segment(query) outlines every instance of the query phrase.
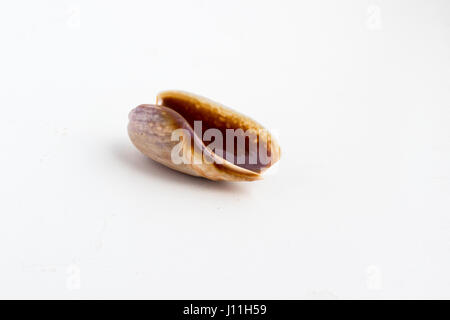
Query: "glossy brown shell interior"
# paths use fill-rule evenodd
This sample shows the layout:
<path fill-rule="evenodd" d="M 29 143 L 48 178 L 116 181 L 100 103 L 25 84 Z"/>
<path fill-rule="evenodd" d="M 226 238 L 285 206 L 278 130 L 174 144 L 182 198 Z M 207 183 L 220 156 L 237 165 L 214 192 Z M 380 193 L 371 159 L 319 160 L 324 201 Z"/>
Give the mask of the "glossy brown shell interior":
<path fill-rule="evenodd" d="M 272 138 L 265 128 L 250 118 L 209 99 L 183 92 L 175 91 L 168 91 L 158 94 L 157 104 L 164 106 L 173 110 L 180 114 L 193 129 L 194 127 L 194 121 L 202 121 L 202 132 L 200 137 L 205 145 L 211 144 L 211 141 L 204 141 L 203 136 L 204 132 L 209 129 L 219 129 L 223 137 L 227 137 L 227 129 L 239 130 L 235 131 L 233 157 L 232 163 L 238 166 L 257 173 L 261 172 L 279 159 L 279 146 L 275 143 L 273 144 Z M 237 139 L 245 139 L 244 155 L 242 155 L 242 150 L 238 150 Z M 272 158 L 269 164 L 261 161 L 259 155 L 264 151 L 268 157 Z M 255 148 L 250 148 L 250 139 L 257 143 L 256 154 L 255 153 Z M 222 155 L 226 155 L 226 141 L 223 145 Z M 256 163 L 249 163 L 250 156 L 257 159 Z M 245 157 L 245 161 L 238 161 L 238 155 Z"/>

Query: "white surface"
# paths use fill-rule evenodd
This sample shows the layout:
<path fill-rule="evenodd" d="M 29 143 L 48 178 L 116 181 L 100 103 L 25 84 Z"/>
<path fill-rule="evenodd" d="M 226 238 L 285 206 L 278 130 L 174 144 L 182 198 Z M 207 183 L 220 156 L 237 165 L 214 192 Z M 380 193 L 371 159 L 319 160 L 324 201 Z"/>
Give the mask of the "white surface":
<path fill-rule="evenodd" d="M 117 1 L 7 1 L 0 3 L 0 106 L 1 181 L 0 228 L 0 298 L 423 298 L 450 298 L 450 3 L 446 1 Z M 138 104 L 154 102 L 157 91 L 178 88 L 207 96 L 251 116 L 277 132 L 284 153 L 277 172 L 258 183 L 219 184 L 189 177 L 166 169 L 145 158 L 131 144 L 126 133 L 128 111 Z"/>

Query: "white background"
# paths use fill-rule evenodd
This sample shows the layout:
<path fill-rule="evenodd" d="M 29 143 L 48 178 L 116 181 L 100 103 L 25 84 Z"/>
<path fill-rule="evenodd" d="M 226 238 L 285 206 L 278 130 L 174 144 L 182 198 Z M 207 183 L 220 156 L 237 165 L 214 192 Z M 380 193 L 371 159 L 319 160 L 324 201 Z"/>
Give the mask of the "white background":
<path fill-rule="evenodd" d="M 340 298 L 450 298 L 450 1 L 398 1 L 217 1 L 2 1 L 0 5 L 0 152 L 0 298 L 255 298 Z M 278 170 L 259 183 L 216 183 L 176 173 L 147 159 L 132 146 L 126 132 L 128 112 L 138 104 L 153 103 L 159 90 L 181 89 L 207 96 L 250 116 L 278 134 L 283 153 Z"/>

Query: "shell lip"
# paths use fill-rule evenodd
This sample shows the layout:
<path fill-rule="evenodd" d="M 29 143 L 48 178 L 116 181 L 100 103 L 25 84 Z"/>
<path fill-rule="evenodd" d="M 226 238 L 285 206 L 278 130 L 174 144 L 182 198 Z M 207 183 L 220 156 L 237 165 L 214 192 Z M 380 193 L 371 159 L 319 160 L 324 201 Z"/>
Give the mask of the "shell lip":
<path fill-rule="evenodd" d="M 152 111 L 156 109 L 161 112 L 165 112 L 171 115 L 171 119 L 177 123 L 177 127 L 186 130 L 191 140 L 191 151 L 199 150 L 207 162 L 214 164 L 215 167 L 221 169 L 225 168 L 241 174 L 251 176 L 254 181 L 256 176 L 260 176 L 260 173 L 252 170 L 250 170 L 235 164 L 220 156 L 210 149 L 198 135 L 186 119 L 181 114 L 174 110 L 163 105 L 141 104 L 130 111 L 129 116 L 130 122 L 140 123 L 140 125 L 144 125 L 150 121 L 154 121 L 155 114 Z M 141 132 L 145 134 L 153 135 L 146 130 Z M 195 163 L 193 166 L 196 167 Z"/>

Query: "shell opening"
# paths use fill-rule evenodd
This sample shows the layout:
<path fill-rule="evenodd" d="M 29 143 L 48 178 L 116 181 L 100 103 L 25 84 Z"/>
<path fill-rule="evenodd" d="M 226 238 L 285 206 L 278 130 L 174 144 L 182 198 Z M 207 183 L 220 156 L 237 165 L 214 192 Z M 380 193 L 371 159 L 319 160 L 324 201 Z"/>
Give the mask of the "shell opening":
<path fill-rule="evenodd" d="M 216 103 L 206 100 L 204 101 L 181 94 L 160 94 L 157 99 L 157 104 L 164 106 L 173 110 L 182 116 L 192 128 L 199 128 L 195 125 L 195 121 L 201 121 L 201 139 L 204 145 L 207 146 L 214 142 L 216 155 L 220 155 L 228 161 L 242 168 L 258 173 L 262 172 L 279 159 L 272 159 L 272 151 L 271 138 L 264 128 L 250 119 Z M 220 131 L 224 140 L 221 147 L 210 137 L 206 138 L 205 132 L 210 129 L 216 129 Z M 226 129 L 232 129 L 234 135 L 230 135 L 231 131 Z"/>

